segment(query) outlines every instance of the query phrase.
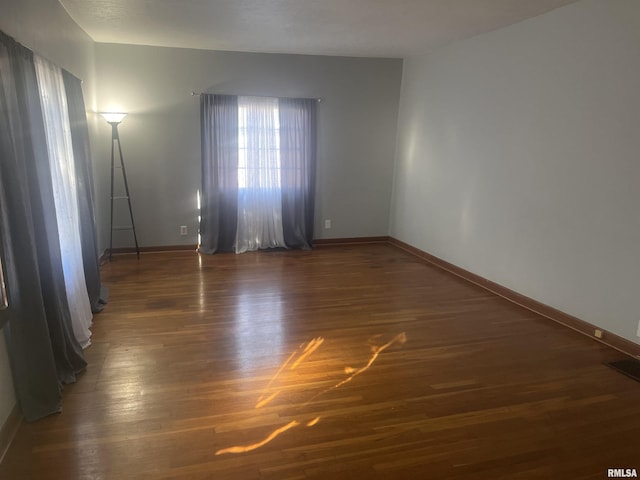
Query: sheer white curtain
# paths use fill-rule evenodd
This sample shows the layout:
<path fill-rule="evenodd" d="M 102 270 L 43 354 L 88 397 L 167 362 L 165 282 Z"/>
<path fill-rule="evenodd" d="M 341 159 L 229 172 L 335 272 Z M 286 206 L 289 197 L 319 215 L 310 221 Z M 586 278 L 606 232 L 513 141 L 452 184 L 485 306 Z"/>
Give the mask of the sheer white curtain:
<path fill-rule="evenodd" d="M 81 346 L 85 349 L 90 343 L 92 314 L 85 281 L 80 235 L 78 205 L 73 152 L 64 82 L 61 69 L 41 57 L 34 55 L 34 60 L 42 106 L 53 186 L 54 200 L 66 291 L 74 334 Z"/>
<path fill-rule="evenodd" d="M 267 248 L 285 247 L 282 219 L 282 203 L 280 161 L 280 135 L 278 99 L 274 98 L 239 96 L 238 104 L 238 209 L 236 239 L 234 247 L 237 253 Z"/>

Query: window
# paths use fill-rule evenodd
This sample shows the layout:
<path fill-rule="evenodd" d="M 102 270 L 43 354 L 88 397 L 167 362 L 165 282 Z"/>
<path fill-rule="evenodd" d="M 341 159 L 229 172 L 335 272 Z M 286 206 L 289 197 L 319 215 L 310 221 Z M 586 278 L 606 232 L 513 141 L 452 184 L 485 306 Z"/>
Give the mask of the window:
<path fill-rule="evenodd" d="M 316 100 L 302 99 L 201 94 L 202 169 L 203 175 L 200 229 L 201 238 L 200 251 L 206 253 L 221 251 L 241 252 L 267 248 L 312 248 L 316 136 L 315 132 Z"/>
<path fill-rule="evenodd" d="M 278 102 L 278 98 L 250 97 L 242 97 L 238 98 L 238 189 L 252 188 L 265 189 L 280 188 L 281 183 L 280 178 L 281 161 L 280 156 L 280 130 Z"/>

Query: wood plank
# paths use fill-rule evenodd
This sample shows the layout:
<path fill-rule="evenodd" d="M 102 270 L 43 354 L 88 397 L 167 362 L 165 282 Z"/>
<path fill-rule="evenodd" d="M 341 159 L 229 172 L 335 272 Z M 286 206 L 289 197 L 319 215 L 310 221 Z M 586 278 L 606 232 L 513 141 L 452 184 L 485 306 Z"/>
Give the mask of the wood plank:
<path fill-rule="evenodd" d="M 140 259 L 126 254 L 103 266 L 103 280 L 110 288 L 110 303 L 94 320 L 92 345 L 86 352 L 90 365 L 77 383 L 64 388 L 64 413 L 21 426 L 0 467 L 0 478 L 75 479 L 113 478 L 168 479 L 445 478 L 606 478 L 606 468 L 640 468 L 637 439 L 640 435 L 640 384 L 603 365 L 621 354 L 385 243 L 335 246 L 308 251 L 284 251 L 206 256 L 191 252 L 145 253 Z"/>

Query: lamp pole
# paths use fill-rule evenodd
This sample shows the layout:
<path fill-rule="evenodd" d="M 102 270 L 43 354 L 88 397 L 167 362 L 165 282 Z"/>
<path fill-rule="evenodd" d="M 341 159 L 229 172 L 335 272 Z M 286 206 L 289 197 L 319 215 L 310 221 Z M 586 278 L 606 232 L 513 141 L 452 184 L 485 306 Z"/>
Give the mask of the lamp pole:
<path fill-rule="evenodd" d="M 140 259 L 140 252 L 136 233 L 128 184 L 119 135 L 118 126 L 127 113 L 102 113 L 102 115 L 112 127 L 111 152 L 111 165 L 110 218 L 110 233 L 109 256 L 110 261 L 112 257 L 113 247 L 113 233 L 114 229 L 131 229 L 133 233 L 137 258 Z M 128 209 L 130 217 L 131 225 L 126 227 L 114 227 L 113 223 L 114 217 L 114 200 L 119 200 L 126 199 L 128 204 Z M 114 187 L 115 179 L 114 169 L 119 167 L 122 171 L 125 191 L 125 196 L 115 196 Z M 115 167 L 115 146 L 117 142 L 120 165 Z"/>

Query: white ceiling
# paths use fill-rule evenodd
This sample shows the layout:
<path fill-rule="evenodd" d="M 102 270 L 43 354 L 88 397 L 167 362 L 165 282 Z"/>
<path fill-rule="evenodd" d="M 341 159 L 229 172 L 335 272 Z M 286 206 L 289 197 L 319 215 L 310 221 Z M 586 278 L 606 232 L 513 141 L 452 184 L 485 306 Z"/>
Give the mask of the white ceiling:
<path fill-rule="evenodd" d="M 74 20 L 97 42 L 135 44 L 217 50 L 376 57 L 403 57 L 425 52 L 450 42 L 500 28 L 576 1 L 572 0 L 59 0 Z"/>

